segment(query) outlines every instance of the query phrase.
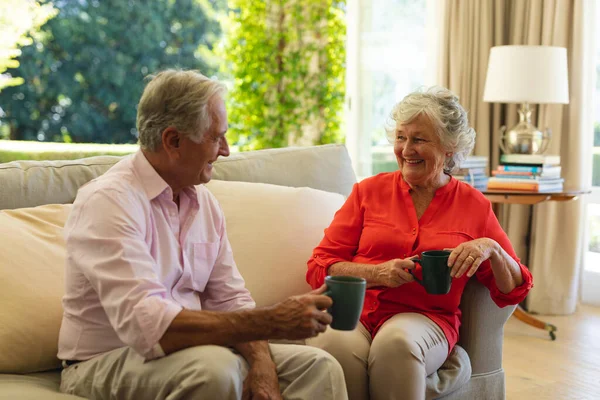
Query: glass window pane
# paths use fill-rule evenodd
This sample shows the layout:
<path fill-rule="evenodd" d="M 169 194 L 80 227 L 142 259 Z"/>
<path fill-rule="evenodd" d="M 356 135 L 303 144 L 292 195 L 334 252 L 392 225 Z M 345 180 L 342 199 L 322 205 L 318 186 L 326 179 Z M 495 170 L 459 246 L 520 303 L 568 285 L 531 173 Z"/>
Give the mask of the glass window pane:
<path fill-rule="evenodd" d="M 600 272 L 600 204 L 589 204 L 588 207 L 587 217 L 588 221 L 589 242 L 588 253 L 586 257 L 586 270 L 597 272 Z"/>
<path fill-rule="evenodd" d="M 593 157 L 592 186 L 600 186 L 600 28 L 596 27 L 596 80 L 594 94 L 594 124 Z M 600 3 L 596 8 L 596 20 L 600 19 Z"/>
<path fill-rule="evenodd" d="M 590 197 L 590 203 L 587 210 L 588 222 L 588 252 L 585 259 L 585 270 L 588 272 L 600 273 L 600 201 L 600 188 L 594 188 Z M 592 185 L 595 187 L 600 187 L 600 28 L 596 27 L 596 78 L 594 94 L 594 125 Z M 600 7 L 596 7 L 596 20 L 600 19 Z"/>
<path fill-rule="evenodd" d="M 367 0 L 361 2 L 360 68 L 361 124 L 360 128 L 363 134 L 371 138 L 372 162 L 372 174 L 398 169 L 390 143 L 388 143 L 384 127 L 392 107 L 407 94 L 425 84 L 426 74 L 427 47 L 426 42 L 427 38 L 425 26 L 427 13 L 427 0 Z"/>

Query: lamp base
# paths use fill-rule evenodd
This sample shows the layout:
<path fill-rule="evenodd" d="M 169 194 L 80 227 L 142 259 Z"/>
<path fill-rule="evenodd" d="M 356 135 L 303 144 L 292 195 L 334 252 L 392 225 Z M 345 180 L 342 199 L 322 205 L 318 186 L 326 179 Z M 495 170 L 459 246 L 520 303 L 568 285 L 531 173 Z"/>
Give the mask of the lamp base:
<path fill-rule="evenodd" d="M 518 110 L 520 118 L 519 123 L 509 130 L 506 130 L 506 126 L 502 126 L 500 130 L 500 147 L 505 154 L 543 154 L 548 147 L 551 136 L 551 132 L 549 128 L 543 132 L 539 130 L 535 126 L 531 124 L 531 111 L 528 104 L 524 103 Z"/>

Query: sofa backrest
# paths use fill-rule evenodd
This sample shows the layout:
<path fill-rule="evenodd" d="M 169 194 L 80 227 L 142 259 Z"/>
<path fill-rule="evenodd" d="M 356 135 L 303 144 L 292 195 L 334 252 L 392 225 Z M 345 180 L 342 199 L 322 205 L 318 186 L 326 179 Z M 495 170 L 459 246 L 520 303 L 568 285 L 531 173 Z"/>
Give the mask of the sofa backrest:
<path fill-rule="evenodd" d="M 265 183 L 295 187 L 308 187 L 341 194 L 345 196 L 349 194 L 356 179 L 347 150 L 343 145 L 324 145 L 308 147 L 293 147 L 236 153 L 226 158 L 219 158 L 214 165 L 213 179 L 221 180 Z M 74 201 L 78 188 L 107 171 L 113 165 L 120 160 L 118 156 L 98 156 L 78 160 L 60 161 L 18 161 L 0 164 L 0 209 L 11 209 L 37 206 L 47 204 L 68 204 Z"/>

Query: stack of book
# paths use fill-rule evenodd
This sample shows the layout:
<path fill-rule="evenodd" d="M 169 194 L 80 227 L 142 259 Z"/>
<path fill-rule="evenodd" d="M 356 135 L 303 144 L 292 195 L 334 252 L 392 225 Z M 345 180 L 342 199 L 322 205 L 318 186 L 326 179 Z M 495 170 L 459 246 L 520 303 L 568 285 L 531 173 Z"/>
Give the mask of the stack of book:
<path fill-rule="evenodd" d="M 490 178 L 488 184 L 488 190 L 514 190 L 532 192 L 562 192 L 564 179 L 561 178 L 560 156 L 556 155 L 502 154 L 500 164 L 496 170 L 492 171 L 493 177 Z"/>
<path fill-rule="evenodd" d="M 469 184 L 478 190 L 485 191 L 488 185 L 488 180 L 489 178 L 487 174 L 488 162 L 488 158 L 483 156 L 468 156 L 460 165 L 460 169 L 453 175 L 456 179 Z"/>

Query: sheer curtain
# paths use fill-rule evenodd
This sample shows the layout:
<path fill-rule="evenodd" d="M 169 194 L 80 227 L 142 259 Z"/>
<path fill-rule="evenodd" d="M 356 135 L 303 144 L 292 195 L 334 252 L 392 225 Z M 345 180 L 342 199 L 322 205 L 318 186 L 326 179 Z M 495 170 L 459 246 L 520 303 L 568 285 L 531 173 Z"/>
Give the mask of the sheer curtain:
<path fill-rule="evenodd" d="M 548 127 L 552 129 L 553 135 L 548 153 L 560 154 L 566 188 L 585 188 L 590 186 L 591 157 L 588 150 L 592 143 L 593 122 L 592 98 L 594 70 L 594 39 L 593 30 L 595 0 L 465 0 L 461 1 L 443 0 L 441 12 L 443 16 L 439 52 L 439 66 L 438 83 L 456 92 L 469 113 L 471 123 L 478 133 L 474 154 L 488 156 L 494 169 L 499 160 L 498 129 L 501 125 L 513 126 L 517 118 L 516 105 L 504 106 L 486 103 L 482 100 L 490 47 L 511 44 L 566 46 L 568 55 L 570 103 L 566 105 L 543 105 L 537 107 L 533 123 L 542 129 Z M 528 297 L 529 311 L 547 314 L 566 314 L 574 312 L 577 305 L 579 282 L 583 253 L 584 209 L 585 198 L 570 202 L 549 202 L 536 205 L 530 231 L 529 224 L 531 208 L 527 206 L 515 205 L 502 207 L 501 221 L 519 256 L 528 263 L 534 277 L 534 287 Z"/>

